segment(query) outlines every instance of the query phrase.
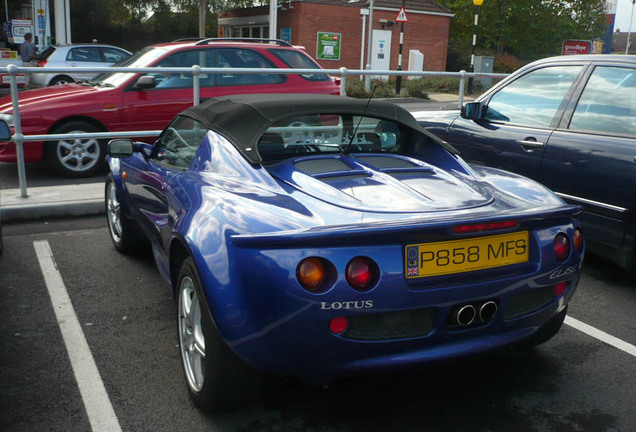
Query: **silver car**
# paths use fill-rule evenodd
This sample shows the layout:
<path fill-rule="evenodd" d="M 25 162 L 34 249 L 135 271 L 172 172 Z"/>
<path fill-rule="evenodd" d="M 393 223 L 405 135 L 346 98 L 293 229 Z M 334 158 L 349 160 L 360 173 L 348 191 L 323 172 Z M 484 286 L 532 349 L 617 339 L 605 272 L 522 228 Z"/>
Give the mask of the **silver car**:
<path fill-rule="evenodd" d="M 65 67 L 69 68 L 69 72 L 41 73 L 32 74 L 31 82 L 34 87 L 43 87 L 53 85 L 60 85 L 89 79 L 98 74 L 94 72 L 72 72 L 70 68 L 77 67 L 100 67 L 109 66 L 129 57 L 132 54 L 128 51 L 118 47 L 108 45 L 96 44 L 75 44 L 73 45 L 53 45 L 48 47 L 38 56 L 37 67 L 48 68 L 56 68 Z"/>

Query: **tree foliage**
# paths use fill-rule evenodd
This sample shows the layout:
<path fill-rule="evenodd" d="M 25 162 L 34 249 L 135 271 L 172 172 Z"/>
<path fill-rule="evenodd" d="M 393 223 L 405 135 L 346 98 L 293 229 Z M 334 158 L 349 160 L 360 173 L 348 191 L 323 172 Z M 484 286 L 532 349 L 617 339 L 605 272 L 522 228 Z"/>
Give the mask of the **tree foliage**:
<path fill-rule="evenodd" d="M 186 37 L 195 37 L 199 35 L 199 20 L 200 0 L 71 0 L 71 17 L 73 42 L 86 42 L 97 38 L 99 42 L 114 44 L 134 51 L 150 44 L 164 42 Z M 217 34 L 217 13 L 221 10 L 253 6 L 252 0 L 207 0 L 206 29 L 206 36 L 214 38 Z"/>
<path fill-rule="evenodd" d="M 511 54 L 528 60 L 549 55 L 559 54 L 563 41 L 567 39 L 582 39 L 591 40 L 601 37 L 606 27 L 605 14 L 605 0 L 485 0 L 479 11 L 477 53 L 498 55 Z M 450 39 L 450 49 L 456 53 L 468 53 L 472 48 L 472 36 L 474 29 L 474 16 L 476 8 L 471 0 L 435 0 L 456 14 L 451 20 Z M 469 54 L 465 63 L 469 63 Z"/>

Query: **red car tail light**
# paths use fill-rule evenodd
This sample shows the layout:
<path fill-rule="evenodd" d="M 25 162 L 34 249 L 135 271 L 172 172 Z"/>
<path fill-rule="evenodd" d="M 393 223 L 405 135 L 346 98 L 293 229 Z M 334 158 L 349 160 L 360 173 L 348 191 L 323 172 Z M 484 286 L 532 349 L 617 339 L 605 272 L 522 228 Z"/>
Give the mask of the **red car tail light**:
<path fill-rule="evenodd" d="M 567 282 L 559 282 L 561 283 L 557 283 L 554 287 L 554 292 L 556 296 L 560 296 L 564 294 L 567 288 Z"/>
<path fill-rule="evenodd" d="M 566 235 L 562 233 L 560 233 L 555 236 L 554 243 L 554 250 L 556 257 L 560 262 L 566 260 L 570 253 L 570 243 Z"/>
<path fill-rule="evenodd" d="M 344 317 L 336 317 L 331 320 L 329 326 L 331 331 L 336 334 L 340 334 L 347 330 L 348 325 L 348 320 Z"/>
<path fill-rule="evenodd" d="M 503 229 L 514 228 L 518 225 L 518 221 L 501 221 L 503 222 L 480 223 L 463 225 L 457 226 L 453 228 L 453 233 L 460 234 L 476 232 L 496 230 Z"/>
<path fill-rule="evenodd" d="M 297 267 L 296 275 L 298 281 L 303 288 L 313 293 L 319 293 L 327 291 L 331 284 L 335 278 L 335 269 L 331 263 L 324 259 L 316 257 L 310 257 L 302 260 Z"/>
<path fill-rule="evenodd" d="M 374 287 L 379 278 L 379 270 L 377 265 L 374 261 L 367 257 L 356 257 L 351 260 L 347 266 L 346 271 L 346 279 L 351 287 L 359 291 L 366 291 Z"/>
<path fill-rule="evenodd" d="M 580 229 L 578 228 L 574 230 L 573 238 L 573 242 L 575 250 L 580 253 L 582 251 L 583 247 L 583 241 L 584 243 L 583 235 Z"/>
<path fill-rule="evenodd" d="M 38 62 L 37 60 L 36 67 L 45 67 L 47 63 L 47 61 L 45 60 L 39 60 Z"/>

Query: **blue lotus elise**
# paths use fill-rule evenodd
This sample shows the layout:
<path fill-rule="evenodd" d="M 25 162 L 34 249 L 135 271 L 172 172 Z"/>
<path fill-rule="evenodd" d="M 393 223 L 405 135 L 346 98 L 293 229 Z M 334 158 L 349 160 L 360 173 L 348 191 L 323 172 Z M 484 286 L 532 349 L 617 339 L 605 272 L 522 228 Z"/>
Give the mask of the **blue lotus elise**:
<path fill-rule="evenodd" d="M 441 361 L 513 345 L 531 346 L 547 341 L 559 331 L 579 279 L 585 245 L 577 217 L 581 208 L 567 204 L 549 190 L 532 180 L 498 169 L 467 165 L 454 148 L 430 134 L 405 110 L 389 102 L 358 100 L 339 96 L 297 95 L 243 95 L 212 99 L 178 114 L 153 145 L 119 139 L 109 142 L 109 173 L 105 189 L 109 231 L 116 250 L 126 252 L 150 242 L 159 271 L 173 287 L 177 300 L 180 351 L 188 389 L 196 405 L 206 411 L 229 409 L 256 387 L 262 372 L 299 377 L 317 383 L 338 376 Z"/>

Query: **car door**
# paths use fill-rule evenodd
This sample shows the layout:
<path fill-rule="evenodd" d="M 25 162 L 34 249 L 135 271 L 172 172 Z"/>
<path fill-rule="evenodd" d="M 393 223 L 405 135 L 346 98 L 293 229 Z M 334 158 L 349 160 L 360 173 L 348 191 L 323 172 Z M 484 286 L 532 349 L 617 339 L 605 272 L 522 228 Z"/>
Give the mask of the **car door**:
<path fill-rule="evenodd" d="M 573 85 L 579 77 L 583 69 L 583 65 L 568 65 L 566 66 L 543 66 L 528 71 L 506 85 L 496 90 L 479 103 L 482 114 L 475 120 L 459 117 L 452 123 L 447 136 L 447 141 L 460 150 L 463 157 L 470 162 L 501 168 L 537 179 L 546 143 L 558 123 L 565 108 L 568 93 L 573 91 Z"/>
<path fill-rule="evenodd" d="M 244 74 L 232 72 L 210 75 L 210 85 L 202 85 L 202 97 L 208 98 L 213 97 L 237 94 L 268 93 L 282 93 L 297 92 L 297 87 L 288 84 L 289 78 L 284 74 Z M 266 69 L 277 68 L 274 64 L 263 55 L 254 50 L 235 47 L 237 48 L 215 48 L 215 66 L 221 68 L 253 68 Z M 202 83 L 206 82 L 202 78 Z"/>
<path fill-rule="evenodd" d="M 131 54 L 121 49 L 116 48 L 112 47 L 100 47 L 101 55 L 102 67 L 104 63 L 108 65 L 112 65 L 131 56 Z"/>
<path fill-rule="evenodd" d="M 99 47 L 95 46 L 90 46 L 86 47 L 74 47 L 69 50 L 66 60 L 66 65 L 70 67 L 103 67 L 104 65 L 101 60 L 101 55 Z M 73 77 L 75 81 L 79 81 L 88 79 L 94 76 L 94 72 L 73 71 Z"/>
<path fill-rule="evenodd" d="M 570 202 L 582 205 L 586 212 L 581 216 L 588 238 L 615 247 L 621 246 L 627 224 L 633 216 L 636 205 L 636 68 L 632 65 L 606 63 L 596 65 L 586 73 L 585 86 L 573 98 L 561 123 L 549 139 L 544 158 L 540 180 Z"/>
<path fill-rule="evenodd" d="M 165 129 L 153 147 L 152 153 L 144 159 L 144 163 L 126 169 L 126 184 L 129 194 L 133 213 L 155 245 L 165 246 L 170 239 L 175 216 L 171 212 L 175 206 L 174 186 L 180 174 L 188 170 L 201 142 L 207 131 L 196 121 L 186 117 L 179 116 Z"/>
<path fill-rule="evenodd" d="M 122 117 L 126 120 L 127 130 L 161 130 L 180 112 L 193 105 L 193 93 L 192 74 L 186 73 L 165 73 L 154 72 L 146 75 L 153 75 L 157 82 L 156 87 L 147 89 L 137 89 L 133 83 L 124 92 L 122 107 Z M 212 49 L 177 51 L 153 65 L 159 67 L 191 67 L 198 64 L 204 67 L 211 67 L 214 63 Z M 201 80 L 201 97 L 205 99 L 203 86 L 208 86 L 212 76 L 202 75 Z"/>

